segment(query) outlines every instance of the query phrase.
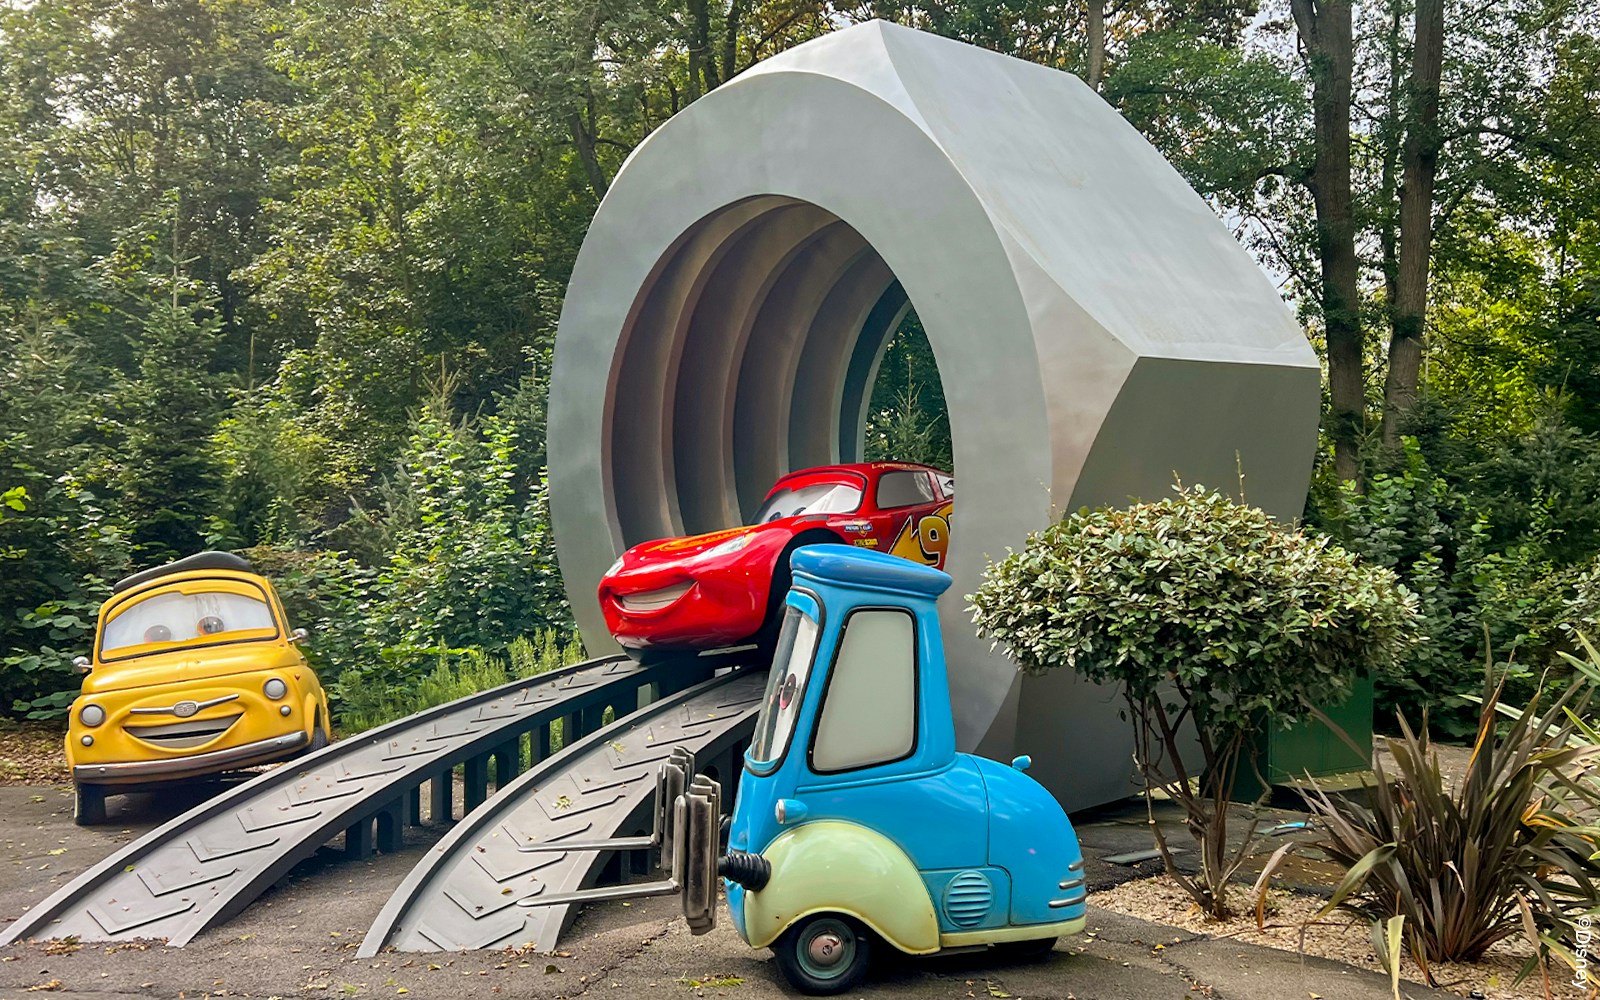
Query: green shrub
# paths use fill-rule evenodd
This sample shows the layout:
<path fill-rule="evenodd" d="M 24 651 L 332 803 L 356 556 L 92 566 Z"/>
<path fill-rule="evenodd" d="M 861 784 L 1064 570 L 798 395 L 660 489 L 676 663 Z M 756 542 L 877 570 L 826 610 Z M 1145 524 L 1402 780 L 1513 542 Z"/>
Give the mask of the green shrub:
<path fill-rule="evenodd" d="M 1569 637 L 1575 639 L 1581 635 L 1600 636 L 1600 557 L 1596 557 L 1594 561 L 1574 575 L 1572 588 L 1563 610 L 1563 628 Z"/>
<path fill-rule="evenodd" d="M 1148 790 L 1161 789 L 1182 805 L 1201 844 L 1201 873 L 1193 879 L 1175 870 L 1158 826 L 1154 828 L 1170 873 L 1206 911 L 1220 917 L 1229 914 L 1226 884 L 1243 859 L 1250 837 L 1231 855 L 1226 842 L 1227 807 L 1239 767 L 1252 765 L 1253 734 L 1268 725 L 1287 726 L 1306 718 L 1311 706 L 1344 700 L 1358 671 L 1387 672 L 1415 638 L 1416 601 L 1387 570 L 1360 565 L 1354 556 L 1327 541 L 1285 528 L 1261 511 L 1195 486 L 1161 502 L 1079 512 L 1030 537 L 1024 549 L 989 567 L 986 581 L 972 599 L 978 631 L 1006 647 L 1024 670 L 1035 674 L 1067 666 L 1083 677 L 1121 690 L 1138 734 L 1137 762 Z M 1204 770 L 1192 773 L 1182 757 L 1186 723 L 1198 734 Z"/>
<path fill-rule="evenodd" d="M 357 671 L 379 659 L 384 638 L 373 628 L 370 613 L 373 601 L 374 574 L 339 551 L 301 551 L 262 545 L 240 551 L 259 573 L 269 578 L 283 603 L 291 628 L 305 628 L 310 634 L 309 640 L 300 647 L 324 681 L 339 676 L 346 671 Z"/>
<path fill-rule="evenodd" d="M 1534 693 L 1535 671 L 1560 663 L 1557 653 L 1572 648 L 1562 629 L 1576 572 L 1563 561 L 1565 514 L 1551 496 L 1514 498 L 1469 492 L 1433 471 L 1414 440 L 1408 440 L 1400 462 L 1391 470 L 1370 475 L 1363 489 L 1352 483 L 1322 485 L 1312 511 L 1317 528 L 1370 564 L 1391 569 L 1418 598 L 1422 639 L 1407 650 L 1394 671 L 1376 677 L 1381 720 L 1398 711 L 1415 720 L 1426 714 L 1432 727 L 1446 736 L 1469 738 L 1476 732 L 1480 666 L 1490 648 L 1503 654 L 1497 669 L 1508 678 L 1508 691 L 1515 700 L 1526 700 Z M 1517 530 L 1509 531 L 1498 519 L 1513 520 Z"/>
<path fill-rule="evenodd" d="M 1600 907 L 1600 867 L 1594 859 L 1597 831 L 1581 826 L 1600 804 L 1600 788 L 1581 772 L 1597 751 L 1579 720 L 1592 707 L 1592 681 L 1581 677 L 1552 699 L 1535 698 L 1524 710 L 1507 712 L 1492 662 L 1485 669 L 1476 738 L 1466 772 L 1453 784 L 1445 775 L 1425 727 L 1415 730 L 1402 715 L 1399 736 L 1387 741 L 1394 764 L 1375 759 L 1375 778 L 1366 801 L 1311 790 L 1306 801 L 1325 833 L 1314 845 L 1346 872 L 1328 906 L 1342 906 L 1378 924 L 1402 916 L 1405 948 L 1432 982 L 1431 964 L 1446 961 L 1476 961 L 1496 943 L 1534 926 L 1538 952 L 1568 954 L 1562 941 L 1574 941 L 1581 918 Z"/>
<path fill-rule="evenodd" d="M 35 719 L 62 718 L 81 687 L 81 676 L 71 661 L 90 652 L 99 606 L 110 593 L 111 581 L 130 568 L 130 544 L 124 527 L 104 510 L 99 498 L 71 476 L 21 495 L 7 493 L 23 507 L 6 504 L 7 516 L 0 520 L 0 606 L 12 609 L 0 621 L 0 713 Z"/>
<path fill-rule="evenodd" d="M 563 636 L 551 629 L 529 636 L 519 637 L 508 645 L 504 659 L 476 649 L 418 650 L 418 662 L 407 670 L 420 678 L 408 686 L 378 686 L 367 683 L 365 673 L 355 670 L 341 671 L 330 686 L 336 696 L 334 710 L 341 733 L 354 734 L 518 679 L 536 676 L 583 659 L 583 647 L 575 636 L 563 641 Z M 431 661 L 432 669 L 419 665 Z"/>
<path fill-rule="evenodd" d="M 520 636 L 507 647 L 507 655 L 512 675 L 519 678 L 533 677 L 585 659 L 586 654 L 580 638 L 576 633 L 566 637 L 554 629 L 544 629 L 530 636 Z"/>

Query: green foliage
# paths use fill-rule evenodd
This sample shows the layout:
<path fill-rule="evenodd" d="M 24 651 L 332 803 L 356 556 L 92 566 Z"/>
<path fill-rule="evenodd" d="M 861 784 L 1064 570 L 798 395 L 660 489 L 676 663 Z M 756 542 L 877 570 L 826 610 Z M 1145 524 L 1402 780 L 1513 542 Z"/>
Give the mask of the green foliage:
<path fill-rule="evenodd" d="M 375 574 L 344 554 L 333 551 L 305 551 L 261 546 L 240 550 L 258 572 L 270 578 L 281 600 L 291 627 L 306 628 L 311 638 L 300 647 L 325 684 L 347 671 L 359 669 L 379 659 L 382 646 L 372 638 L 367 622 L 375 601 L 373 593 Z"/>
<path fill-rule="evenodd" d="M 1428 717 L 1431 724 L 1448 736 L 1468 737 L 1477 731 L 1478 666 L 1491 648 L 1502 653 L 1512 696 L 1523 701 L 1532 695 L 1536 672 L 1559 664 L 1558 653 L 1573 648 L 1564 630 L 1580 566 L 1568 560 L 1591 549 L 1595 526 L 1590 483 L 1600 446 L 1556 420 L 1540 422 L 1524 434 L 1503 436 L 1479 451 L 1471 442 L 1435 437 L 1428 443 L 1447 462 L 1448 476 L 1435 471 L 1418 439 L 1407 439 L 1401 458 L 1389 470 L 1372 473 L 1362 490 L 1351 484 L 1324 486 L 1313 500 L 1310 522 L 1369 563 L 1392 569 L 1418 598 L 1423 638 L 1405 653 L 1397 669 L 1376 679 L 1381 720 L 1397 710 L 1412 718 Z"/>
<path fill-rule="evenodd" d="M 150 563 L 179 558 L 203 547 L 205 525 L 217 508 L 221 471 L 210 443 L 220 407 L 216 378 L 208 373 L 221 325 L 216 318 L 198 320 L 190 309 L 174 303 L 156 309 L 145 324 L 138 347 L 137 374 L 119 394 L 121 422 L 126 429 L 114 476 L 120 488 L 123 511 L 133 525 L 132 541 Z"/>
<path fill-rule="evenodd" d="M 22 511 L 8 505 L 8 515 L 0 519 L 0 609 L 0 652 L 0 712 L 38 719 L 63 717 L 81 681 L 72 659 L 90 652 L 98 607 L 111 590 L 108 581 L 129 568 L 131 547 L 125 531 L 108 515 L 95 495 L 70 477 L 29 493 L 30 502 Z"/>
<path fill-rule="evenodd" d="M 398 0 L 388 3 L 36 0 L 0 6 L 0 484 L 27 490 L 27 510 L 0 509 L 0 655 L 50 662 L 82 637 L 48 635 L 58 607 L 80 614 L 122 572 L 207 545 L 282 553 L 332 677 L 348 665 L 394 684 L 432 669 L 439 648 L 503 648 L 510 636 L 564 622 L 543 508 L 545 378 L 563 291 L 592 213 L 631 149 L 682 107 L 770 54 L 868 16 L 884 17 L 1082 75 L 1089 69 L 1089 7 L 1022 0 L 844 5 L 799 0 L 681 4 Z M 1311 515 L 1362 552 L 1364 525 L 1416 534 L 1386 559 L 1419 595 L 1429 637 L 1384 696 L 1464 731 L 1479 622 L 1527 663 L 1569 647 L 1552 623 L 1600 540 L 1600 188 L 1591 182 L 1600 168 L 1600 43 L 1580 7 L 1511 0 L 1448 26 L 1425 383 L 1448 417 L 1415 429 L 1431 473 L 1374 465 L 1370 475 L 1413 479 L 1370 500 L 1332 496 Z M 1313 156 L 1307 72 L 1283 13 L 1243 0 L 1152 2 L 1105 5 L 1103 96 L 1172 160 L 1299 303 L 1317 342 L 1318 234 L 1304 180 Z M 1381 326 L 1392 292 L 1398 156 L 1410 56 L 1404 3 L 1358 8 L 1353 206 L 1368 323 Z M 887 351 L 869 410 L 867 453 L 950 466 L 950 429 L 936 369 L 913 312 Z M 53 667 L 11 672 L 0 710 L 62 696 L 72 682 Z M 453 372 L 440 417 L 413 420 L 433 372 Z M 509 494 L 471 484 L 511 471 Z"/>
<path fill-rule="evenodd" d="M 1260 726 L 1264 717 L 1286 727 L 1304 719 L 1310 706 L 1343 700 L 1357 672 L 1387 673 L 1415 640 L 1417 600 L 1386 570 L 1365 565 L 1330 541 L 1285 528 L 1261 511 L 1196 485 L 1159 502 L 1079 511 L 1029 538 L 1027 546 L 991 567 L 984 585 L 972 598 L 979 630 L 1007 648 L 1024 670 L 1038 674 L 1065 666 L 1096 682 L 1117 685 L 1136 703 L 1156 701 L 1170 682 L 1202 731 L 1221 733 Z"/>
<path fill-rule="evenodd" d="M 386 713 L 385 704 L 412 705 L 409 694 L 424 678 L 468 664 L 510 657 L 518 675 L 543 660 L 517 643 L 520 635 L 570 631 L 570 622 L 554 561 L 542 482 L 521 483 L 515 458 L 516 432 L 508 418 L 486 417 L 482 430 L 451 415 L 447 379 L 415 417 L 404 455 L 384 491 L 385 507 L 377 513 L 359 515 L 358 548 L 375 561 L 369 566 L 339 551 L 306 552 L 261 546 L 246 550 L 259 569 L 273 578 L 292 622 L 314 633 L 306 652 L 330 685 L 340 723 L 349 729 Z M 543 649 L 541 655 L 560 656 L 560 650 Z M 478 683 L 474 674 L 460 684 Z"/>
<path fill-rule="evenodd" d="M 1105 99 L 1157 146 L 1200 193 L 1221 196 L 1231 204 L 1248 201 L 1263 178 L 1276 179 L 1287 171 L 1284 166 L 1302 157 L 1309 107 L 1303 85 L 1266 53 L 1248 53 L 1205 37 L 1199 24 L 1183 23 L 1165 30 L 1141 34 L 1130 42 L 1125 64 L 1106 82 Z"/>
<path fill-rule="evenodd" d="M 543 485 L 536 484 L 526 505 L 516 504 L 516 433 L 502 417 L 485 418 L 481 437 L 468 425 L 456 425 L 437 395 L 419 418 L 402 458 L 397 482 L 406 506 L 391 508 L 393 540 L 388 566 L 380 570 L 379 582 L 395 609 L 388 626 L 402 644 L 500 647 L 511 636 L 565 622 L 559 585 L 545 523 Z M 471 593 L 472 601 L 463 608 L 458 596 Z"/>
<path fill-rule="evenodd" d="M 1192 877 L 1176 869 L 1160 827 L 1151 821 L 1169 873 L 1207 913 L 1223 918 L 1231 913 L 1227 884 L 1248 855 L 1253 829 L 1233 848 L 1228 847 L 1227 814 L 1239 769 L 1255 766 L 1253 734 L 1271 725 L 1287 726 L 1306 718 L 1315 706 L 1347 699 L 1358 672 L 1388 672 L 1416 638 L 1416 600 L 1388 570 L 1367 566 L 1329 541 L 1283 527 L 1261 511 L 1197 486 L 1158 502 L 1079 511 L 1029 538 L 1025 547 L 989 567 L 986 581 L 971 598 L 978 631 L 1004 646 L 1026 672 L 1039 673 L 1062 668 L 1122 691 L 1138 736 L 1136 759 L 1149 793 L 1159 789 L 1183 808 L 1201 849 L 1201 872 Z M 1185 725 L 1193 725 L 1203 761 L 1196 773 L 1186 761 Z"/>
<path fill-rule="evenodd" d="M 532 677 L 581 660 L 583 656 L 582 644 L 574 637 L 564 642 L 560 633 L 549 628 L 535 635 L 516 638 L 507 648 L 504 658 L 486 654 L 483 650 L 469 649 L 439 651 L 433 669 L 420 675 L 406 686 L 385 688 L 366 683 L 362 673 L 352 670 L 339 675 L 337 688 L 341 695 L 338 712 L 339 728 L 346 734 L 354 734 L 509 682 L 514 679 Z"/>
<path fill-rule="evenodd" d="M 1584 736 L 1579 719 L 1592 708 L 1592 680 L 1581 677 L 1548 701 L 1536 700 L 1520 711 L 1503 712 L 1503 689 L 1491 665 L 1485 672 L 1475 742 L 1465 773 L 1448 778 L 1425 728 L 1416 729 L 1401 715 L 1398 738 L 1387 740 L 1392 763 L 1379 754 L 1367 798 L 1310 791 L 1306 800 L 1324 832 L 1314 846 L 1346 872 L 1327 909 L 1341 905 L 1375 923 L 1403 915 L 1405 948 L 1432 983 L 1434 964 L 1447 961 L 1477 962 L 1494 944 L 1532 928 L 1539 956 L 1553 951 L 1572 961 L 1568 946 L 1582 922 L 1600 906 L 1600 864 L 1595 859 L 1594 830 L 1584 827 L 1600 802 L 1600 788 L 1583 773 L 1597 750 Z"/>
<path fill-rule="evenodd" d="M 908 312 L 886 347 L 872 391 L 864 434 L 864 458 L 869 461 L 902 461 L 917 462 L 948 471 L 953 468 L 953 452 L 948 409 L 931 346 L 914 310 Z"/>
<path fill-rule="evenodd" d="M 1571 597 L 1567 600 L 1562 617 L 1563 630 L 1574 639 L 1579 635 L 1600 636 L 1600 556 L 1597 556 L 1589 565 L 1573 575 Z"/>

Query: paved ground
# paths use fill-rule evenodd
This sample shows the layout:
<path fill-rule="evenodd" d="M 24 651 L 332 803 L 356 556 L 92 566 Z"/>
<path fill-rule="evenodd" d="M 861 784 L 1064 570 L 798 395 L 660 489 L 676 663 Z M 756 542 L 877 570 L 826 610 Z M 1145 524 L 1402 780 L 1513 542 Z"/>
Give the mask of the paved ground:
<path fill-rule="evenodd" d="M 433 841 L 416 830 L 402 853 L 348 862 L 332 850 L 301 865 L 238 918 L 184 948 L 29 943 L 0 950 L 0 997 L 33 997 L 57 991 L 81 997 L 123 998 L 412 996 L 423 1000 L 478 997 L 723 997 L 757 1000 L 787 996 L 768 953 L 750 950 L 724 922 L 711 935 L 691 937 L 667 899 L 597 908 L 579 918 L 555 956 L 481 952 L 354 958 L 357 943 L 391 891 Z M 1002 965 L 983 955 L 883 962 L 861 996 L 921 998 L 1075 998 L 1079 1000 L 1171 1000 L 1206 997 L 1228 1000 L 1381 1000 L 1391 995 L 1382 978 L 1333 963 L 1192 935 L 1092 908 L 1089 933 L 1061 944 L 1046 961 Z M 0 880 L 0 923 L 7 922 L 112 850 L 193 804 L 193 800 L 145 796 L 114 806 L 110 825 L 86 830 L 73 826 L 65 787 L 0 786 L 0 859 L 7 876 Z M 1092 887 L 1129 878 L 1135 870 L 1103 864 L 1098 857 L 1150 843 L 1142 815 L 1110 810 L 1081 820 Z M 1445 995 L 1409 986 L 1401 992 L 1416 999 Z"/>

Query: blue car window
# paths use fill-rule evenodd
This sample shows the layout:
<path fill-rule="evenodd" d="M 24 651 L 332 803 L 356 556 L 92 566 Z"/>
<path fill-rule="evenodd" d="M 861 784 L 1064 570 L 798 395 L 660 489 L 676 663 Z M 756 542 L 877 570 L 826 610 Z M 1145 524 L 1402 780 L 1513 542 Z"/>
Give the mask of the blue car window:
<path fill-rule="evenodd" d="M 815 651 L 819 629 L 818 622 L 793 605 L 787 607 L 767 684 L 765 696 L 749 752 L 750 760 L 774 764 L 784 756 L 792 737 Z"/>

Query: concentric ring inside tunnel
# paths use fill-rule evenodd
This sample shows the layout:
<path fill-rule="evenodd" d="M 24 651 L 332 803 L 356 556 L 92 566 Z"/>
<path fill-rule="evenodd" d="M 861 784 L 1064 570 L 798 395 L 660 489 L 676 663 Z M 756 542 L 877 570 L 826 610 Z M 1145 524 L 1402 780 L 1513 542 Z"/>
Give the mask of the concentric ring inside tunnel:
<path fill-rule="evenodd" d="M 909 302 L 884 259 L 845 221 L 813 204 L 785 197 L 759 196 L 722 208 L 691 226 L 660 260 L 637 296 L 617 343 L 604 429 L 606 489 L 625 542 L 710 531 L 746 522 L 774 480 L 792 469 L 860 460 L 866 411 L 878 363 Z"/>

